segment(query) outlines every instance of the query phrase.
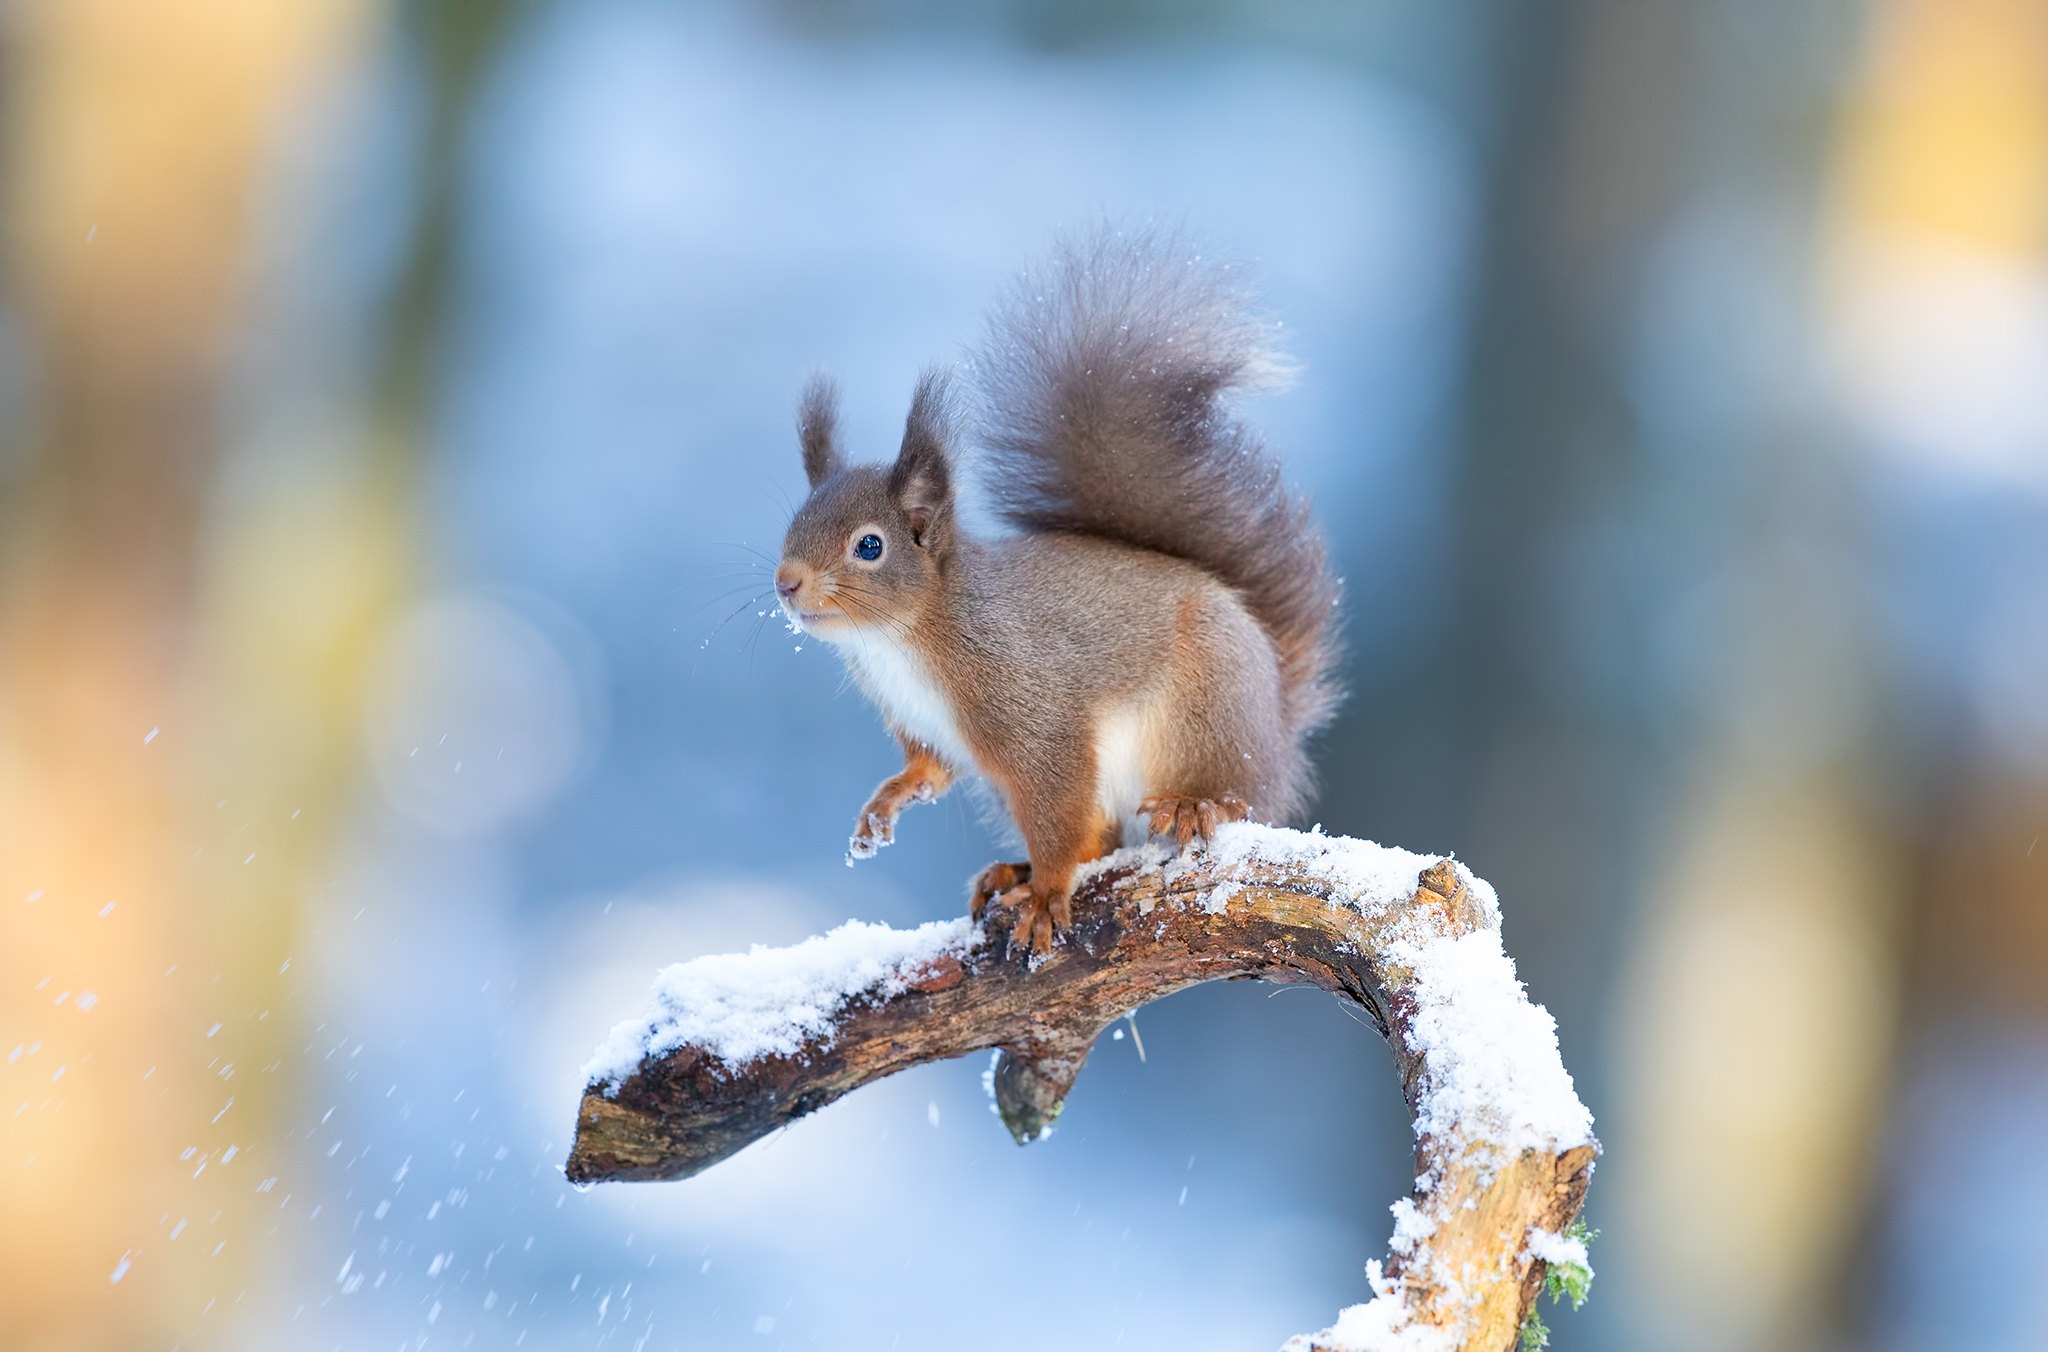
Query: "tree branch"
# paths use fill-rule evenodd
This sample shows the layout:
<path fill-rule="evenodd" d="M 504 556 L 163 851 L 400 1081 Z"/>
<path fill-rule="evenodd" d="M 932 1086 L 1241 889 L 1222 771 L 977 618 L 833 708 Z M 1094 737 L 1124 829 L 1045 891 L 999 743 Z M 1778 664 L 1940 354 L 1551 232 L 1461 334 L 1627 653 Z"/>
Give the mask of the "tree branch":
<path fill-rule="evenodd" d="M 1039 1136 L 1057 1116 L 1097 1036 L 1119 1016 L 1199 982 L 1246 977 L 1319 986 L 1359 1005 L 1390 1042 L 1416 1129 L 1417 1189 L 1398 1204 L 1391 1259 L 1368 1269 L 1375 1299 L 1346 1310 L 1330 1330 L 1290 1341 L 1289 1350 L 1430 1346 L 1500 1352 L 1512 1347 L 1545 1274 L 1541 1256 L 1580 1213 L 1598 1143 L 1560 1062 L 1549 1015 L 1527 1001 L 1501 948 L 1493 891 L 1455 864 L 1346 839 L 1234 824 L 1207 851 L 1176 860 L 1155 846 L 1111 856 L 1076 887 L 1073 930 L 1046 959 L 1009 954 L 1005 922 L 936 924 L 908 934 L 854 923 L 794 948 L 686 963 L 663 972 L 649 1016 L 621 1025 L 591 1064 L 566 1172 L 577 1183 L 685 1178 L 864 1084 L 912 1066 L 1000 1047 L 992 1083 L 1001 1117 L 1021 1144 Z"/>

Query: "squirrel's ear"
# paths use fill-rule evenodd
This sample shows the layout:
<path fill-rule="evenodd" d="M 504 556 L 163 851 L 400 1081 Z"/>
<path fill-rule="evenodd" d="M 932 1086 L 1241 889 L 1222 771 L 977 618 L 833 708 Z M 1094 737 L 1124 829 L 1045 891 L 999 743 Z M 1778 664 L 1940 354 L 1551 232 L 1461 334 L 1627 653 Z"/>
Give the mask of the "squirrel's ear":
<path fill-rule="evenodd" d="M 909 520 L 917 543 L 930 549 L 943 534 L 950 520 L 952 493 L 949 447 L 952 435 L 951 393 L 945 374 L 937 369 L 927 371 L 919 382 L 908 417 L 902 447 L 888 477 L 891 496 Z"/>
<path fill-rule="evenodd" d="M 815 374 L 807 384 L 801 398 L 798 415 L 798 426 L 803 462 L 809 484 L 815 488 L 844 464 L 838 443 L 836 388 L 829 378 Z"/>

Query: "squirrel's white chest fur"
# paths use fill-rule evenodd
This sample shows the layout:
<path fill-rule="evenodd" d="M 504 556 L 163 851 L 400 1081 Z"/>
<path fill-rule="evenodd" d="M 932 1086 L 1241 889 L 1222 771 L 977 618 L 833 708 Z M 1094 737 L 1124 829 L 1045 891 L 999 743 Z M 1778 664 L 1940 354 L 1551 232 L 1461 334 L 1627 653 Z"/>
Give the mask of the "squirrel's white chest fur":
<path fill-rule="evenodd" d="M 860 687 L 878 704 L 895 729 L 935 750 L 957 773 L 971 771 L 976 764 L 961 735 L 950 699 L 930 676 L 924 664 L 907 645 L 889 635 L 856 630 L 830 636 Z"/>
<path fill-rule="evenodd" d="M 959 774 L 978 767 L 960 732 L 953 705 L 912 649 L 887 635 L 853 630 L 830 638 L 863 691 L 876 702 L 894 728 L 933 749 Z M 1097 799 L 1107 820 L 1120 823 L 1131 814 L 1148 791 L 1143 751 L 1147 718 L 1145 710 L 1136 708 L 1103 719 L 1096 730 Z"/>

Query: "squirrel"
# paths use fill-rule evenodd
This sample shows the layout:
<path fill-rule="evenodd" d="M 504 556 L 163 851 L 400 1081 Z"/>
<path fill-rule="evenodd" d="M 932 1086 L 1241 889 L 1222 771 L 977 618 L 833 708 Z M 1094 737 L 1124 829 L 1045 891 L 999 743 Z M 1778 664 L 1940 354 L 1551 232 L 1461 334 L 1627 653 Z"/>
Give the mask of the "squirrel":
<path fill-rule="evenodd" d="M 809 492 L 788 528 L 774 588 L 792 625 L 833 645 L 902 745 L 905 767 L 874 790 L 851 836 L 848 864 L 891 842 L 902 809 L 943 795 L 958 776 L 977 771 L 998 792 L 1022 833 L 1029 861 L 990 864 L 970 883 L 970 913 L 978 922 L 990 904 L 1013 911 L 1009 941 L 1044 955 L 1071 924 L 1070 886 L 1078 866 L 1119 848 L 1128 822 L 1188 846 L 1231 819 L 1286 821 L 1305 808 L 1312 783 L 1305 742 L 1333 713 L 1337 587 L 1321 533 L 1255 432 L 1232 414 L 1225 397 L 1274 383 L 1284 370 L 1234 271 L 1169 236 L 1104 232 L 1062 246 L 1042 272 L 1027 272 L 992 313 L 985 339 L 966 364 L 978 397 L 982 476 L 1007 536 L 977 539 L 961 527 L 956 494 L 962 423 L 953 382 L 938 368 L 922 375 L 892 465 L 848 464 L 840 444 L 835 386 L 819 375 L 803 391 L 796 423 Z"/>

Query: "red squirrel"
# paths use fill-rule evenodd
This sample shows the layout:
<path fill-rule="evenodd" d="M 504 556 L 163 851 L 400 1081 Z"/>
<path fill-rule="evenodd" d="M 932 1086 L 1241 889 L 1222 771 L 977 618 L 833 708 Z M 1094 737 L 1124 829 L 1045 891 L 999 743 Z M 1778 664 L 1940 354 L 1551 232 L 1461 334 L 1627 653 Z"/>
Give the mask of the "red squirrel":
<path fill-rule="evenodd" d="M 955 504 L 962 424 L 951 380 L 935 369 L 919 382 L 893 465 L 848 464 L 839 443 L 834 386 L 816 377 L 801 397 L 797 427 L 810 493 L 790 524 L 774 583 L 793 624 L 834 646 L 901 743 L 906 764 L 874 791 L 853 832 L 848 863 L 891 842 L 902 809 L 945 793 L 957 776 L 978 771 L 1000 795 L 1023 834 L 1029 862 L 991 864 L 970 883 L 970 912 L 978 921 L 990 903 L 1013 910 L 1011 941 L 1043 955 L 1072 922 L 1069 891 L 1076 868 L 1119 847 L 1127 821 L 1175 838 L 1183 850 L 1230 819 L 1287 820 L 1305 807 L 1312 774 L 1304 742 L 1333 712 L 1336 592 L 1322 536 L 1254 431 L 1232 414 L 1225 396 L 1270 383 L 1281 369 L 1233 271 L 1169 237 L 1106 232 L 1061 249 L 1045 270 L 1026 273 L 992 316 L 985 341 L 970 357 L 982 475 L 1008 535 L 984 540 L 962 530 Z"/>

